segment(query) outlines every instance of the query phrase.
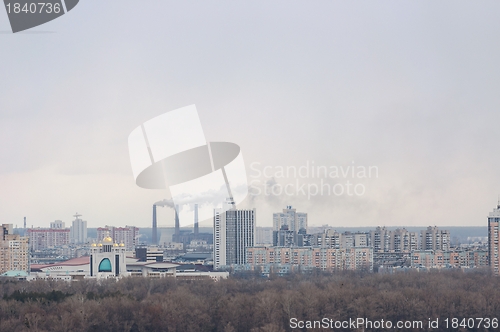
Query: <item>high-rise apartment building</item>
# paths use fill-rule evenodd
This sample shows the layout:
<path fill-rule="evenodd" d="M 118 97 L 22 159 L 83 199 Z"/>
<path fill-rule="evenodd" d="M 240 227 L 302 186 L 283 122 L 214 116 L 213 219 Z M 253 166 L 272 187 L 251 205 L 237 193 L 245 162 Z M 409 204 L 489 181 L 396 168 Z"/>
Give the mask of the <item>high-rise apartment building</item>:
<path fill-rule="evenodd" d="M 499 235 L 500 213 L 500 201 L 497 206 L 493 211 L 489 213 L 488 220 L 488 263 L 490 267 L 493 274 L 498 276 L 499 274 L 500 257 L 499 254 Z"/>
<path fill-rule="evenodd" d="M 235 208 L 225 211 L 217 208 L 214 212 L 214 269 L 218 269 L 223 266 L 246 264 L 246 248 L 253 247 L 255 242 L 255 221 L 256 213 L 255 209 L 245 210 L 237 210 Z"/>
<path fill-rule="evenodd" d="M 291 205 L 286 207 L 288 208 L 284 209 L 282 213 L 273 213 L 273 230 L 277 231 L 281 230 L 283 226 L 287 226 L 288 230 L 298 233 L 301 229 L 305 229 L 306 233 L 307 233 L 308 222 L 307 217 L 307 213 L 296 212 L 296 209 L 293 209 Z"/>
<path fill-rule="evenodd" d="M 410 232 L 404 228 L 393 230 L 389 230 L 384 227 L 378 227 L 374 230 L 370 231 L 369 241 L 370 240 L 369 246 L 373 247 L 375 253 L 390 252 L 410 252 L 419 248 L 418 243 L 418 233 L 414 232 Z M 447 243 L 449 248 L 449 231 L 440 231 L 435 234 L 439 233 L 441 237 L 439 243 Z M 443 238 L 446 234 L 448 234 L 448 238 Z"/>
<path fill-rule="evenodd" d="M 77 212 L 74 216 L 75 220 L 72 221 L 71 232 L 71 242 L 76 243 L 86 243 L 87 241 L 87 221 L 80 219 L 81 215 L 80 216 Z"/>
<path fill-rule="evenodd" d="M 29 258 L 28 237 L 22 237 L 17 234 L 13 234 L 13 224 L 2 224 L 2 231 L 0 235 L 0 274 L 9 271 L 24 271 L 29 272 Z"/>
<path fill-rule="evenodd" d="M 70 229 L 48 228 L 32 228 L 27 230 L 27 235 L 29 238 L 29 243 L 30 249 L 34 251 L 57 247 L 70 244 Z"/>
<path fill-rule="evenodd" d="M 338 232 L 332 229 L 327 229 L 322 233 L 314 234 L 313 237 L 314 235 L 313 245 L 324 248 L 340 249 L 341 247 L 341 234 Z"/>
<path fill-rule="evenodd" d="M 373 251 L 376 253 L 383 252 L 389 252 L 390 250 L 390 231 L 388 230 L 384 227 L 378 227 L 374 230 L 370 231 L 370 246 L 373 247 Z"/>
<path fill-rule="evenodd" d="M 340 249 L 346 249 L 354 247 L 367 247 L 369 242 L 369 234 L 360 232 L 353 233 L 348 231 L 341 233 L 331 229 L 327 229 L 322 233 L 312 234 L 313 239 L 311 245 L 316 246 L 323 248 Z"/>
<path fill-rule="evenodd" d="M 132 226 L 126 226 L 124 227 L 114 227 L 112 232 L 114 240 L 118 243 L 123 243 L 127 251 L 131 251 L 135 250 L 135 247 L 137 243 L 137 238 L 139 234 L 139 228 Z"/>
<path fill-rule="evenodd" d="M 369 237 L 367 233 L 357 232 L 353 234 L 353 247 L 367 247 L 369 243 Z"/>
<path fill-rule="evenodd" d="M 418 233 L 414 232 L 410 232 L 404 228 L 400 229 L 399 228 L 390 232 L 389 246 L 391 252 L 410 252 L 418 249 Z"/>
<path fill-rule="evenodd" d="M 99 242 L 108 236 L 111 236 L 117 244 L 123 243 L 126 250 L 129 251 L 134 251 L 137 244 L 137 238 L 139 234 L 139 228 L 133 226 L 117 227 L 111 226 L 107 226 L 103 228 L 102 227 L 97 229 L 97 241 Z"/>
<path fill-rule="evenodd" d="M 420 247 L 421 250 L 435 250 L 450 251 L 450 234 L 448 230 L 439 230 L 437 226 L 432 227 L 430 226 L 425 230 L 421 230 Z"/>

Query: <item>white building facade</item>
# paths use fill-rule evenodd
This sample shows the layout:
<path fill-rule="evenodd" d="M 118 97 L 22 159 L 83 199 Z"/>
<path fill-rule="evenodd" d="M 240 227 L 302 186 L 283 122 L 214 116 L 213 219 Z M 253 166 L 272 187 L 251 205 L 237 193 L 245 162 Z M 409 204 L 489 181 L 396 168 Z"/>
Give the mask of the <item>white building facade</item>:
<path fill-rule="evenodd" d="M 74 243 L 86 243 L 87 241 L 87 221 L 80 219 L 81 215 L 80 216 L 77 212 L 74 216 L 75 220 L 72 221 L 71 232 L 71 242 Z"/>
<path fill-rule="evenodd" d="M 90 277 L 95 277 L 99 279 L 113 277 L 119 277 L 127 274 L 125 247 L 123 243 L 113 243 L 113 239 L 107 235 L 99 244 L 94 243 L 91 245 L 90 266 Z"/>
<path fill-rule="evenodd" d="M 500 201 L 497 206 L 493 211 L 489 213 L 488 218 L 488 263 L 493 274 L 497 276 L 500 275 L 499 268 L 500 264 L 499 245 L 499 236 L 500 214 Z"/>
<path fill-rule="evenodd" d="M 307 213 L 296 212 L 296 209 L 292 208 L 292 206 L 288 206 L 285 210 L 284 208 L 282 213 L 273 213 L 273 230 L 277 231 L 281 230 L 283 226 L 286 226 L 288 230 L 293 231 L 297 233 L 299 230 L 304 229 L 307 233 L 308 222 Z"/>
<path fill-rule="evenodd" d="M 255 243 L 255 227 L 256 213 L 255 209 L 245 210 L 240 210 L 232 209 L 225 211 L 222 209 L 216 209 L 214 213 L 214 269 L 219 269 L 224 266 L 237 265 L 241 265 L 246 264 L 246 248 L 253 247 Z"/>

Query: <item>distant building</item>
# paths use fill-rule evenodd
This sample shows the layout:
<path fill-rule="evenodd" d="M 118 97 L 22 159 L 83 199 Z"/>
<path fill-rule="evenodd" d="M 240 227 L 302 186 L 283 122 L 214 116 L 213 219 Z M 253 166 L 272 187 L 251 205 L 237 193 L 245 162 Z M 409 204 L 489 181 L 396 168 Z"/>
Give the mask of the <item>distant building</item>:
<path fill-rule="evenodd" d="M 0 274 L 9 271 L 29 271 L 29 256 L 28 237 L 22 237 L 17 234 L 13 234 L 13 224 L 2 224 L 2 232 L 0 236 Z"/>
<path fill-rule="evenodd" d="M 322 233 L 318 233 L 314 234 L 313 244 L 319 247 L 323 248 L 340 249 L 341 247 L 341 234 L 338 232 L 334 230 L 330 229 L 326 229 Z"/>
<path fill-rule="evenodd" d="M 117 267 L 114 271 L 112 265 L 110 273 L 109 265 L 106 259 L 112 260 L 105 256 L 99 261 L 100 257 L 96 259 L 97 262 L 104 262 L 100 273 L 99 270 L 100 263 L 96 266 L 95 261 L 91 264 L 90 256 L 86 256 L 70 260 L 53 264 L 46 264 L 32 265 L 32 270 L 30 274 L 22 273 L 10 273 L 9 276 L 30 281 L 37 280 L 64 280 L 70 282 L 73 280 L 82 280 L 86 278 L 93 278 L 103 279 L 108 278 L 137 277 L 160 278 L 178 278 L 188 280 L 198 280 L 203 279 L 216 281 L 223 279 L 228 278 L 229 272 L 218 272 L 189 270 L 175 271 L 181 266 L 177 264 L 162 262 L 143 262 L 130 258 L 126 258 L 126 272 L 120 272 L 116 276 Z M 91 266 L 92 265 L 92 272 L 93 276 L 90 276 Z M 99 246 L 94 247 L 99 249 Z"/>
<path fill-rule="evenodd" d="M 55 221 L 50 223 L 50 228 L 53 229 L 65 229 L 65 223 L 60 220 L 55 220 Z"/>
<path fill-rule="evenodd" d="M 389 248 L 389 252 L 410 252 L 418 249 L 418 236 L 416 232 L 408 232 L 405 228 L 399 229 L 399 228 L 393 231 L 390 231 Z"/>
<path fill-rule="evenodd" d="M 172 251 L 182 251 L 184 247 L 183 243 L 177 243 L 171 242 L 166 244 L 165 244 L 164 248 L 167 250 Z"/>
<path fill-rule="evenodd" d="M 376 229 L 369 232 L 369 245 L 374 248 L 374 252 L 377 253 L 401 252 L 406 253 L 419 249 L 428 250 L 418 246 L 418 234 L 415 232 L 410 232 L 404 228 L 393 230 L 389 230 L 384 227 L 377 227 Z M 440 234 L 441 238 L 440 243 L 447 243 L 448 246 L 440 247 L 437 249 L 449 250 L 449 231 L 441 231 L 444 233 L 436 232 L 436 234 Z M 448 237 L 443 240 L 443 237 L 446 232 Z"/>
<path fill-rule="evenodd" d="M 29 239 L 29 245 L 31 250 L 35 251 L 47 249 L 64 246 L 70 244 L 70 229 L 50 228 L 32 228 L 27 230 L 27 235 Z"/>
<path fill-rule="evenodd" d="M 440 269 L 445 268 L 459 268 L 463 269 L 482 268 L 486 268 L 488 265 L 488 253 L 483 250 L 462 250 L 454 251 L 432 250 L 416 250 L 411 253 L 411 266 L 414 268 Z"/>
<path fill-rule="evenodd" d="M 423 267 L 428 268 L 441 268 L 444 264 L 444 258 L 441 252 L 436 253 L 432 250 L 417 250 L 411 253 L 411 266 L 415 268 Z"/>
<path fill-rule="evenodd" d="M 179 216 L 177 212 L 179 208 L 176 204 L 174 211 L 175 225 L 175 231 L 172 235 L 172 243 L 182 243 L 183 247 L 182 249 L 186 249 L 190 244 L 193 241 L 199 240 L 208 242 L 206 244 L 213 244 L 213 234 L 209 233 L 199 233 L 198 210 L 198 204 L 194 204 L 194 227 L 193 231 L 185 230 L 180 230 Z"/>
<path fill-rule="evenodd" d="M 182 244 L 184 249 L 188 247 L 193 241 L 205 241 L 206 243 L 211 245 L 213 242 L 213 234 L 211 233 L 202 233 L 198 232 L 198 234 L 195 233 L 188 230 L 180 230 L 176 235 L 175 232 L 172 236 L 172 242 L 175 243 L 180 243 Z"/>
<path fill-rule="evenodd" d="M 132 226 L 118 227 L 110 226 L 106 226 L 97 229 L 97 241 L 102 241 L 109 234 L 116 242 L 125 244 L 125 248 L 127 251 L 131 251 L 135 250 L 135 246 L 137 245 L 137 238 L 139 234 L 139 228 Z"/>
<path fill-rule="evenodd" d="M 188 271 L 184 272 L 176 272 L 175 278 L 179 279 L 188 280 L 199 280 L 210 279 L 214 281 L 218 281 L 222 279 L 227 279 L 229 276 L 229 272 L 212 272 L 192 271 Z"/>
<path fill-rule="evenodd" d="M 370 246 L 374 248 L 373 249 L 375 253 L 382 252 L 389 252 L 390 250 L 390 231 L 388 230 L 384 227 L 378 227 L 374 230 L 370 231 Z"/>
<path fill-rule="evenodd" d="M 245 210 L 237 210 L 234 208 L 224 212 L 224 209 L 216 209 L 214 213 L 214 232 L 213 236 L 214 252 L 214 269 L 218 269 L 223 266 L 246 264 L 246 249 L 254 246 L 255 236 L 255 220 L 256 214 L 255 209 Z"/>
<path fill-rule="evenodd" d="M 113 239 L 117 242 L 124 243 L 126 250 L 130 251 L 134 250 L 137 243 L 137 238 L 139 234 L 139 228 L 132 226 L 127 226 L 123 227 L 113 227 L 112 235 Z"/>
<path fill-rule="evenodd" d="M 421 250 L 435 250 L 450 251 L 450 234 L 448 230 L 439 230 L 437 226 L 432 227 L 430 226 L 425 230 L 421 230 L 420 247 Z"/>
<path fill-rule="evenodd" d="M 494 211 L 489 213 L 488 220 L 488 247 L 489 265 L 493 274 L 498 276 L 500 274 L 499 271 L 500 260 L 499 251 L 499 235 L 500 213 L 500 200 L 498 204 Z"/>
<path fill-rule="evenodd" d="M 108 234 L 103 240 L 98 243 L 94 243 L 91 245 L 90 264 L 90 276 L 95 277 L 99 279 L 103 278 L 123 276 L 127 274 L 126 258 L 125 253 L 125 247 L 124 243 L 120 243 L 114 242 L 112 238 Z"/>
<path fill-rule="evenodd" d="M 52 264 L 39 264 L 31 266 L 31 273 L 26 280 L 82 280 L 86 278 L 99 279 L 110 279 L 126 277 L 149 277 L 154 278 L 175 277 L 177 264 L 161 262 L 141 262 L 135 259 L 125 257 L 125 249 L 111 240 L 105 238 L 105 242 L 92 244 L 92 252 L 91 256 L 86 256 Z"/>
<path fill-rule="evenodd" d="M 72 221 L 71 232 L 71 242 L 76 244 L 85 243 L 87 242 L 87 221 L 80 219 L 81 215 L 80 216 L 77 212 L 74 216 L 75 220 Z"/>
<path fill-rule="evenodd" d="M 269 245 L 273 243 L 273 228 L 271 227 L 256 227 L 256 244 L 259 245 Z"/>
<path fill-rule="evenodd" d="M 324 248 L 339 249 L 345 249 L 353 247 L 367 247 L 369 242 L 369 236 L 367 233 L 357 232 L 356 233 L 348 232 L 340 233 L 331 229 L 327 229 L 322 233 L 313 234 L 312 245 Z"/>
<path fill-rule="evenodd" d="M 139 260 L 141 262 L 163 262 L 163 257 L 164 257 L 162 249 L 161 251 L 157 246 L 154 246 L 150 247 L 140 247 L 135 249 L 135 258 Z"/>
<path fill-rule="evenodd" d="M 369 244 L 369 237 L 367 233 L 357 232 L 353 234 L 354 236 L 354 242 L 353 246 L 358 247 L 367 247 Z"/>
<path fill-rule="evenodd" d="M 308 224 L 307 213 L 296 212 L 296 209 L 293 209 L 291 205 L 286 207 L 288 208 L 284 209 L 282 213 L 273 213 L 273 230 L 277 231 L 281 230 L 283 226 L 287 226 L 289 231 L 293 231 L 298 233 L 302 228 L 307 232 Z"/>
<path fill-rule="evenodd" d="M 273 240 L 272 245 L 276 247 L 307 247 L 311 246 L 316 245 L 316 239 L 317 234 L 306 234 L 306 230 L 303 228 L 298 232 L 288 230 L 288 225 L 283 225 L 279 231 L 273 231 Z M 258 246 L 263 244 L 257 244 Z"/>
<path fill-rule="evenodd" d="M 288 225 L 283 225 L 280 230 L 276 231 L 273 231 L 273 246 L 294 247 L 299 246 L 298 241 L 298 233 L 294 231 L 288 229 Z"/>
<path fill-rule="evenodd" d="M 264 271 L 269 271 L 274 269 L 276 271 L 287 271 L 310 270 L 316 268 L 325 271 L 358 270 L 373 271 L 373 252 L 372 248 L 366 247 L 354 247 L 346 249 L 339 249 L 312 247 L 296 247 L 292 248 L 280 247 L 253 247 L 247 249 L 247 264 L 255 268 L 259 267 Z"/>
<path fill-rule="evenodd" d="M 113 227 L 107 226 L 104 227 L 101 227 L 97 228 L 97 242 L 101 242 L 104 238 L 113 233 L 112 232 Z"/>

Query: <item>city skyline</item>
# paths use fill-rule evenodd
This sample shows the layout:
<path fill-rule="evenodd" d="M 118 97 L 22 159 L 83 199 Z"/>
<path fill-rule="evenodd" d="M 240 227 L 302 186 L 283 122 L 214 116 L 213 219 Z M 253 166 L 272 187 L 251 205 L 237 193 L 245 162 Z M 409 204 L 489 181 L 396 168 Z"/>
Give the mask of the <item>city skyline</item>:
<path fill-rule="evenodd" d="M 500 141 L 500 76 L 499 1 L 306 1 L 290 0 L 216 1 L 101 1 L 55 0 L 47 2 L 4 0 L 5 10 L 0 10 L 0 261 L 2 331 L 213 331 L 370 330 L 497 330 L 500 301 L 500 155 L 496 143 Z"/>
<path fill-rule="evenodd" d="M 125 1 L 117 8 L 111 3 L 79 3 L 78 10 L 30 31 L 0 35 L 2 46 L 0 105 L 0 184 L 0 221 L 20 226 L 26 216 L 28 226 L 41 227 L 59 219 L 68 224 L 76 210 L 84 214 L 89 226 L 129 224 L 148 228 L 151 224 L 151 204 L 170 197 L 164 191 L 147 191 L 135 186 L 126 143 L 129 133 L 141 123 L 171 110 L 196 103 L 207 141 L 236 142 L 241 148 L 249 182 L 254 181 L 256 189 L 291 186 L 292 195 L 250 195 L 237 209 L 258 209 L 257 226 L 272 226 L 272 214 L 289 205 L 308 213 L 309 225 L 356 226 L 487 226 L 483 218 L 500 192 L 500 174 L 496 171 L 500 158 L 495 152 L 499 134 L 496 127 L 500 102 L 496 92 L 500 84 L 497 61 L 500 56 L 500 43 L 495 35 L 500 28 L 496 15 L 500 4 L 487 1 L 483 6 L 447 1 L 436 3 L 314 3 L 257 1 L 249 4 L 226 2 L 217 7 L 200 1 L 192 4 L 169 2 L 155 4 L 154 12 L 137 2 Z M 312 165 L 337 168 L 339 177 L 280 177 L 279 170 Z M 347 180 L 363 195 L 311 195 L 301 192 L 300 185 L 309 184 L 347 190 Z M 159 224 L 173 225 L 172 213 L 159 209 Z M 371 176 L 346 171 L 348 167 L 377 168 Z M 0 13 L 0 31 L 11 30 L 5 12 Z M 68 42 L 69 37 L 79 41 L 78 46 Z"/>

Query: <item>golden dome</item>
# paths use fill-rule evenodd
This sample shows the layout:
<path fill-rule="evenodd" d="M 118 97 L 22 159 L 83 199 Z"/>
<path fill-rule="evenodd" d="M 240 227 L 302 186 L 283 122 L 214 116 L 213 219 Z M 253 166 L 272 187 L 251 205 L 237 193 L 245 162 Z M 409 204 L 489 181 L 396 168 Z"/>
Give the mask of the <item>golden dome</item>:
<path fill-rule="evenodd" d="M 118 247 L 118 243 L 114 243 L 113 246 L 114 247 Z"/>
<path fill-rule="evenodd" d="M 113 241 L 111 237 L 109 236 L 108 236 L 103 239 L 103 243 L 112 243 Z"/>
<path fill-rule="evenodd" d="M 124 247 L 125 246 L 123 242 L 119 244 L 120 247 Z"/>
<path fill-rule="evenodd" d="M 102 247 L 102 243 L 98 243 L 100 244 L 97 246 Z"/>
<path fill-rule="evenodd" d="M 96 247 L 97 246 L 96 243 L 92 243 L 91 245 L 92 247 Z"/>

